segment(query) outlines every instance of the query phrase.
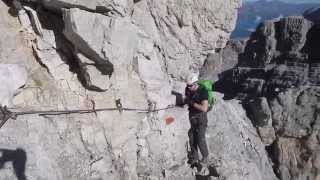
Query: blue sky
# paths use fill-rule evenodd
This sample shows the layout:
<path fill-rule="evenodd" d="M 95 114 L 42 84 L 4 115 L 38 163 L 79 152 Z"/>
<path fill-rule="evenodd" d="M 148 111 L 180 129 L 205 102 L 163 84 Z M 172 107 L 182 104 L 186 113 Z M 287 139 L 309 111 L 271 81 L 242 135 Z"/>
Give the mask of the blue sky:
<path fill-rule="evenodd" d="M 281 1 L 291 3 L 320 3 L 320 0 L 279 0 Z M 244 0 L 244 2 L 246 2 L 249 1 L 247 2 L 254 1 L 259 1 L 257 0 Z"/>

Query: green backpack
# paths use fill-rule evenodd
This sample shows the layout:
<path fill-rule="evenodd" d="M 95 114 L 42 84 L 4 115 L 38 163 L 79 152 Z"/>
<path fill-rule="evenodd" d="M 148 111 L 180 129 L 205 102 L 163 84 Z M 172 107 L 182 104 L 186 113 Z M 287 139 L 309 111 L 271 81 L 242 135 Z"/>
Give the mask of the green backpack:
<path fill-rule="evenodd" d="M 208 105 L 209 105 L 208 109 L 210 109 L 207 111 L 211 110 L 215 100 L 213 96 L 213 82 L 210 80 L 200 80 L 199 79 L 198 84 L 201 89 L 205 89 L 208 93 Z"/>

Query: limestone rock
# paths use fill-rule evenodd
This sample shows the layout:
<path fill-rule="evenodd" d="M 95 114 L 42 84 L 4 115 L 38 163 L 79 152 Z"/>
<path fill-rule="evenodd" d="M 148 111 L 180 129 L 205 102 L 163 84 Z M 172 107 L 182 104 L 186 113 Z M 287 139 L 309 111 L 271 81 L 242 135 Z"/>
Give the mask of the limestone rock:
<path fill-rule="evenodd" d="M 8 121 L 0 132 L 0 141 L 4 148 L 0 150 L 5 159 L 8 153 L 21 155 L 21 164 L 25 165 L 21 173 L 29 179 L 114 179 L 132 180 L 149 179 L 194 179 L 187 164 L 187 132 L 189 127 L 186 109 L 181 107 L 145 113 L 145 110 L 161 109 L 173 104 L 175 100 L 171 93 L 174 83 L 181 88 L 185 85 L 181 80 L 184 75 L 192 71 L 198 72 L 208 53 L 224 46 L 235 24 L 237 10 L 241 2 L 237 0 L 219 1 L 142 1 L 80 1 L 50 0 L 42 1 L 30 0 L 41 4 L 29 4 L 30 1 L 21 1 L 23 5 L 17 10 L 21 24 L 7 13 L 9 8 L 1 1 L 0 12 L 5 23 L 1 24 L 1 38 L 5 34 L 9 34 L 7 47 L 0 41 L 3 52 L 1 62 L 15 62 L 26 65 L 30 79 L 21 93 L 15 96 L 13 100 L 14 111 L 43 110 L 60 110 L 114 108 L 120 103 L 122 107 L 137 109 L 130 111 L 110 111 L 87 114 L 35 115 L 19 116 L 16 121 Z M 253 129 L 238 103 L 225 103 L 219 95 L 218 111 L 211 111 L 210 119 L 217 119 L 210 124 L 208 136 L 213 159 L 221 159 L 222 164 L 217 169 L 221 175 L 233 179 L 275 179 L 262 144 L 254 131 L 252 136 L 249 132 Z M 6 162 L 0 174 L 1 179 L 15 179 L 14 166 Z M 18 55 L 6 56 L 13 49 Z M 12 41 L 12 37 L 23 39 L 24 44 L 17 40 Z M 24 54 L 27 58 L 19 58 Z M 10 161 L 18 161 L 12 157 Z"/>
<path fill-rule="evenodd" d="M 263 142 L 268 145 L 272 144 L 276 137 L 275 136 L 275 132 L 273 127 L 272 126 L 272 118 L 271 111 L 270 109 L 266 98 L 262 97 L 263 98 L 258 98 L 253 100 L 249 102 L 246 108 L 248 114 L 253 123 L 257 129 L 260 136 Z"/>
<path fill-rule="evenodd" d="M 107 24 L 111 19 L 99 14 L 96 14 L 81 10 L 77 9 L 64 10 L 64 22 L 65 26 L 64 30 L 64 34 L 70 41 L 74 46 L 73 53 L 76 57 L 78 66 L 80 70 L 80 76 L 84 84 L 88 89 L 102 91 L 109 89 L 110 80 L 109 79 L 113 71 L 113 64 L 109 62 L 107 58 L 104 57 L 102 53 L 102 49 L 104 41 L 104 33 L 107 32 Z"/>
<path fill-rule="evenodd" d="M 187 1 L 176 1 L 172 3 L 169 1 L 157 1 L 151 0 L 150 2 L 142 1 L 136 2 L 133 14 L 133 18 L 136 24 L 147 33 L 149 37 L 153 37 L 155 44 L 159 49 L 160 55 L 164 57 L 163 61 L 168 74 L 178 79 L 183 79 L 187 71 L 193 71 L 197 72 L 201 67 L 206 57 L 206 52 L 212 52 L 217 48 L 222 48 L 226 43 L 227 37 L 233 28 L 236 20 L 234 17 L 235 11 L 224 11 L 224 9 L 235 9 L 239 7 L 240 1 L 235 1 L 231 0 L 225 3 L 218 1 L 214 2 L 208 1 L 201 1 L 197 2 L 189 0 Z"/>
<path fill-rule="evenodd" d="M 217 169 L 220 174 L 228 179 L 255 179 L 266 180 L 277 179 L 272 170 L 270 161 L 264 149 L 264 146 L 250 121 L 246 116 L 246 112 L 242 108 L 238 101 L 234 100 L 226 101 L 222 100 L 222 94 L 216 92 L 217 101 L 212 110 L 208 114 L 209 119 L 208 124 L 208 145 L 213 158 L 217 159 L 221 163 L 218 163 Z"/>
<path fill-rule="evenodd" d="M 84 85 L 89 89 L 99 91 L 105 91 L 109 89 L 110 87 L 110 81 L 109 76 L 105 75 L 100 71 L 98 70 L 100 65 L 93 62 L 80 53 L 77 54 L 77 55 L 79 66 L 80 73 L 82 74 Z"/>
<path fill-rule="evenodd" d="M 283 29 L 283 30 L 280 36 L 280 40 L 278 43 L 278 47 L 281 52 L 286 53 L 296 53 L 302 50 L 307 39 L 307 33 L 310 29 L 312 25 L 311 23 L 302 17 L 289 17 L 291 18 L 287 18 L 280 22 L 279 26 L 281 26 L 277 28 Z"/>
<path fill-rule="evenodd" d="M 236 67 L 228 72 L 219 80 L 217 84 L 226 83 L 230 86 L 229 88 L 221 89 L 232 98 L 235 97 L 242 99 L 247 111 L 249 117 L 256 126 L 260 136 L 265 144 L 270 145 L 267 148 L 270 155 L 273 160 L 275 173 L 281 180 L 314 179 L 320 177 L 318 172 L 313 173 L 313 169 L 317 169 L 317 163 L 319 156 L 319 143 L 315 140 L 318 135 L 318 123 L 319 89 L 319 80 L 315 79 L 315 76 L 319 77 L 319 50 L 318 46 L 319 40 L 318 35 L 320 31 L 318 26 L 303 18 L 304 17 L 287 17 L 277 21 L 268 21 L 261 24 L 248 40 L 244 51 L 239 54 L 239 61 Z"/>
<path fill-rule="evenodd" d="M 312 179 L 316 179 L 320 176 L 316 173 L 313 173 L 312 170 L 314 168 L 318 168 L 319 156 L 319 150 L 310 150 L 309 147 L 305 146 L 305 140 L 293 139 L 281 137 L 277 142 L 275 151 L 281 160 L 277 166 L 280 172 L 279 175 L 280 179 L 306 179 L 310 178 Z"/>
<path fill-rule="evenodd" d="M 8 13 L 10 9 L 11 8 L 7 7 L 4 3 L 1 3 L 0 6 L 1 9 L 0 14 L 1 19 L 0 20 L 0 37 L 1 41 L 0 42 L 0 62 L 6 64 L 21 64 L 27 68 L 28 69 L 34 65 L 28 62 L 33 62 L 27 60 L 31 59 L 32 55 L 29 48 L 25 43 L 24 39 L 22 38 L 20 33 L 19 30 L 21 29 L 21 25 L 19 21 L 14 17 L 9 15 Z M 21 63 L 22 60 L 26 60 L 27 63 L 23 62 Z M 30 19 L 26 17 L 28 22 L 30 22 Z M 18 16 L 20 17 L 19 13 Z"/>
<path fill-rule="evenodd" d="M 167 96 L 167 97 L 160 96 L 155 93 L 149 95 L 150 100 L 157 103 L 159 107 L 164 107 L 173 103 L 173 99 L 166 103 L 160 103 L 167 100 L 171 92 L 169 84 L 165 85 L 166 77 L 159 63 L 161 59 L 158 58 L 158 55 L 153 42 L 150 38 L 138 29 L 138 27 L 131 23 L 128 18 L 117 18 L 115 19 L 97 14 L 91 13 L 77 9 L 65 10 L 65 18 L 66 28 L 64 33 L 73 44 L 84 54 L 97 64 L 97 68 L 105 75 L 111 75 L 116 78 L 121 76 L 124 72 L 123 66 L 128 66 L 131 64 L 136 64 L 137 70 L 142 80 L 147 86 L 147 90 L 153 91 L 156 90 L 161 90 L 159 94 Z M 154 70 L 149 70 L 151 66 Z M 112 72 L 114 66 L 115 72 Z M 93 31 L 88 29 L 95 29 Z"/>
<path fill-rule="evenodd" d="M 0 64 L 0 81 L 1 85 L 0 92 L 0 104 L 3 106 L 11 106 L 12 104 L 12 98 L 17 94 L 17 90 L 26 84 L 27 78 L 27 73 L 26 68 L 20 65 L 14 64 Z"/>
<path fill-rule="evenodd" d="M 60 11 L 65 8 L 77 8 L 89 11 L 100 13 L 106 13 L 117 15 L 124 16 L 128 14 L 132 11 L 133 4 L 133 0 L 106 0 L 108 1 L 102 0 L 89 0 L 91 1 L 83 0 L 76 0 L 72 1 L 68 0 L 21 0 L 24 1 L 30 1 L 40 3 L 46 7 L 46 8 L 51 9 L 56 11 Z"/>
<path fill-rule="evenodd" d="M 276 134 L 274 129 L 271 125 L 269 126 L 257 127 L 258 132 L 260 137 L 261 137 L 262 140 L 265 145 L 271 145 L 276 139 Z"/>
<path fill-rule="evenodd" d="M 311 134 L 313 128 L 311 124 L 313 124 L 316 120 L 314 116 L 319 99 L 317 95 L 319 92 L 319 88 L 305 88 L 301 87 L 303 88 L 288 90 L 287 92 L 279 94 L 279 99 L 272 99 L 271 102 L 272 106 L 271 107 L 274 116 L 273 119 L 275 124 L 276 129 L 283 135 L 293 137 L 297 137 L 297 138 L 306 136 Z M 277 115 L 282 114 L 282 117 Z M 315 109 L 312 107 L 315 106 Z"/>
<path fill-rule="evenodd" d="M 64 21 L 65 25 L 64 34 L 75 46 L 79 50 L 86 56 L 93 61 L 99 65 L 99 69 L 101 69 L 103 74 L 107 75 L 111 75 L 113 68 L 112 64 L 108 60 L 103 58 L 102 52 L 103 44 L 105 40 L 103 37 L 104 33 L 108 31 L 108 26 L 111 20 L 111 18 L 98 14 L 92 13 L 78 9 L 64 10 Z"/>
<path fill-rule="evenodd" d="M 248 107 L 251 111 L 252 112 L 250 113 L 253 117 L 251 118 L 254 119 L 256 122 L 253 123 L 257 126 L 261 126 L 271 125 L 271 111 L 270 109 L 266 98 L 259 98 L 257 99 L 256 99 L 251 102 L 250 101 Z"/>
<path fill-rule="evenodd" d="M 262 67 L 274 62 L 273 61 L 278 58 L 284 58 L 280 55 L 286 56 L 289 58 L 294 58 L 303 59 L 299 62 L 303 62 L 304 57 L 303 52 L 299 53 L 304 46 L 306 42 L 307 38 L 307 32 L 311 29 L 312 23 L 302 17 L 295 17 L 293 16 L 291 17 L 284 18 L 278 22 L 272 21 L 268 21 L 261 23 L 257 29 L 252 35 L 250 39 L 243 55 L 239 60 L 239 64 L 243 66 Z"/>
<path fill-rule="evenodd" d="M 254 94 L 254 96 L 270 96 L 288 88 L 295 87 L 308 84 L 317 86 L 320 83 L 315 78 L 315 76 L 319 76 L 318 68 L 319 64 L 318 60 L 319 54 L 316 45 L 318 40 L 317 35 L 319 31 L 316 25 L 312 26 L 312 23 L 301 17 L 288 17 L 276 22 L 269 21 L 260 25 L 257 30 L 248 41 L 244 51 L 239 56 L 239 62 L 236 68 L 230 71 L 233 77 L 226 81 L 232 81 L 238 86 L 233 88 L 246 94 Z"/>
<path fill-rule="evenodd" d="M 200 76 L 205 79 L 210 79 L 217 80 L 223 76 L 222 72 L 224 72 L 228 70 L 233 68 L 238 62 L 239 53 L 240 55 L 244 50 L 246 42 L 246 39 L 238 40 L 232 40 L 232 39 L 227 42 L 226 47 L 222 48 L 217 48 L 215 53 L 210 53 L 206 59 L 205 62 L 200 71 Z"/>
<path fill-rule="evenodd" d="M 36 11 L 31 8 L 27 6 L 25 6 L 18 12 L 24 12 L 23 10 L 23 8 L 28 15 L 29 15 L 30 19 L 30 25 L 34 26 L 33 27 L 34 32 L 38 34 L 38 35 L 42 37 L 43 35 L 41 24 L 41 23 L 38 18 L 37 13 Z"/>

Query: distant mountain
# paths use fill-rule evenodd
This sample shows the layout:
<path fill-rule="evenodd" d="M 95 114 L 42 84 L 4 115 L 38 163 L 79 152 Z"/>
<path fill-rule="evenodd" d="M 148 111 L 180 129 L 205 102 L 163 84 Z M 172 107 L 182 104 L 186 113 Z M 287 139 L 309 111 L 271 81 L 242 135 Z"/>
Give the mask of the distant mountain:
<path fill-rule="evenodd" d="M 309 9 L 303 13 L 303 16 L 307 19 L 317 24 L 320 24 L 320 8 L 311 8 L 313 9 Z"/>
<path fill-rule="evenodd" d="M 231 36 L 231 38 L 241 38 L 250 36 L 251 32 L 255 30 L 258 24 L 263 21 L 272 19 L 295 15 L 302 15 L 305 10 L 316 7 L 320 7 L 320 5 L 320 0 L 317 0 L 318 3 L 289 3 L 277 0 L 273 1 L 259 0 L 261 1 L 250 1 L 244 2 L 243 6 L 239 9 L 237 25 L 234 31 Z M 301 2 L 300 0 L 295 2 Z"/>
<path fill-rule="evenodd" d="M 320 3 L 320 1 L 318 0 L 278 0 L 280 1 L 289 3 L 294 4 L 309 3 Z M 242 2 L 255 2 L 260 0 L 245 0 Z M 272 0 L 268 0 L 266 1 L 270 1 Z"/>

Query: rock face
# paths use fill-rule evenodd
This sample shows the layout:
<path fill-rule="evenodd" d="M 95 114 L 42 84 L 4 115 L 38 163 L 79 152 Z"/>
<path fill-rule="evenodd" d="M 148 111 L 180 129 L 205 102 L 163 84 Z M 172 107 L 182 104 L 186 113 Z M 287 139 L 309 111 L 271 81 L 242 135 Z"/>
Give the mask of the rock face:
<path fill-rule="evenodd" d="M 257 179 L 264 180 L 273 180 L 277 179 L 272 170 L 271 164 L 272 164 L 271 160 L 269 159 L 265 150 L 265 147 L 258 134 L 254 129 L 254 127 L 250 121 L 246 116 L 246 113 L 239 102 L 235 100 L 225 101 L 222 99 L 223 95 L 219 93 L 214 93 L 217 100 L 214 109 L 207 114 L 210 120 L 208 124 L 208 132 L 209 136 L 208 139 L 210 151 L 217 162 L 217 169 L 218 173 L 230 180 L 242 179 L 251 180 Z"/>
<path fill-rule="evenodd" d="M 310 9 L 304 12 L 303 15 L 305 18 L 317 24 L 319 24 L 320 22 L 320 8 L 313 8 L 311 9 Z"/>
<path fill-rule="evenodd" d="M 216 49 L 216 52 L 208 54 L 208 55 L 202 68 L 201 67 L 200 76 L 205 79 L 210 79 L 217 80 L 223 76 L 223 72 L 225 72 L 233 68 L 238 62 L 239 54 L 243 52 L 245 47 L 246 41 L 245 39 L 241 40 L 232 40 L 232 39 L 227 42 L 226 47 Z"/>
<path fill-rule="evenodd" d="M 25 85 L 27 77 L 27 73 L 24 67 L 14 64 L 0 64 L 0 81 L 1 85 L 0 94 L 0 98 L 3 106 L 11 106 L 12 104 L 11 100 L 17 92 L 18 89 Z"/>
<path fill-rule="evenodd" d="M 231 30 L 235 23 L 235 11 L 225 11 L 222 9 L 231 9 L 239 7 L 239 1 L 232 1 L 232 0 L 225 2 L 221 1 L 217 1 L 214 3 L 204 0 L 195 2 L 191 0 L 186 1 L 176 1 L 172 3 L 169 1 L 149 1 L 140 1 L 136 3 L 137 7 L 132 14 L 136 24 L 143 29 L 149 37 L 153 37 L 153 41 L 159 52 L 165 58 L 164 65 L 169 75 L 181 79 L 186 70 L 197 71 L 202 65 L 206 57 L 207 53 L 224 46 L 227 40 Z M 149 21 L 153 26 L 148 25 Z M 152 23 L 150 21 L 154 19 Z"/>
<path fill-rule="evenodd" d="M 274 127 L 275 130 L 279 136 L 272 148 L 279 162 L 278 166 L 280 179 L 316 179 L 320 177 L 318 171 L 314 172 L 315 169 L 319 169 L 319 138 L 319 126 L 318 128 L 319 120 L 318 114 L 319 108 L 319 88 L 307 88 L 303 88 L 290 90 L 284 93 L 281 93 L 278 100 L 274 99 L 270 99 L 270 108 L 272 112 Z M 280 101 L 282 101 L 283 105 L 279 105 Z"/>
<path fill-rule="evenodd" d="M 280 180 L 297 180 L 320 179 L 319 166 L 319 150 L 320 146 L 319 135 L 319 110 L 320 100 L 319 96 L 320 90 L 320 83 L 319 79 L 320 75 L 319 46 L 318 48 L 320 31 L 318 23 L 313 23 L 302 17 L 293 17 L 282 18 L 280 21 L 268 21 L 261 24 L 247 42 L 243 52 L 239 53 L 239 61 L 236 67 L 224 74 L 217 84 L 224 82 L 231 87 L 220 90 L 229 92 L 230 97 L 237 97 L 242 99 L 248 115 L 257 129 L 260 136 L 264 143 L 268 145 L 267 149 L 274 162 L 274 170 Z"/>
<path fill-rule="evenodd" d="M 236 0 L 220 1 L 155 1 L 151 0 L 131 1 L 98 1 L 35 0 L 15 1 L 0 1 L 1 72 L 6 90 L 1 91 L 6 99 L 1 99 L 0 105 L 9 105 L 10 110 L 17 112 L 37 110 L 62 110 L 111 108 L 110 111 L 99 111 L 89 114 L 52 114 L 48 112 L 18 116 L 16 121 L 10 119 L 0 130 L 1 153 L 0 162 L 0 179 L 52 179 L 61 180 L 66 179 L 89 180 L 107 179 L 124 180 L 187 179 L 198 179 L 202 177 L 193 177 L 187 162 L 188 141 L 187 134 L 189 126 L 186 109 L 178 107 L 160 110 L 175 102 L 175 98 L 171 93 L 172 89 L 181 93 L 185 84 L 181 81 L 185 74 L 199 71 L 206 58 L 208 53 L 224 46 L 235 24 L 237 10 L 241 2 Z M 225 102 L 221 99 L 222 95 L 217 94 L 216 108 L 209 113 L 208 142 L 211 154 L 210 165 L 212 176 L 219 175 L 228 179 L 252 179 L 271 180 L 276 179 L 263 145 L 238 102 L 234 101 Z M 11 66 L 22 68 L 12 73 Z M 130 112 L 116 106 L 126 108 L 132 108 Z M 203 177 L 209 179 L 214 177 Z"/>

